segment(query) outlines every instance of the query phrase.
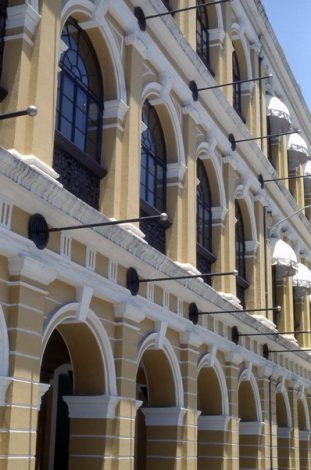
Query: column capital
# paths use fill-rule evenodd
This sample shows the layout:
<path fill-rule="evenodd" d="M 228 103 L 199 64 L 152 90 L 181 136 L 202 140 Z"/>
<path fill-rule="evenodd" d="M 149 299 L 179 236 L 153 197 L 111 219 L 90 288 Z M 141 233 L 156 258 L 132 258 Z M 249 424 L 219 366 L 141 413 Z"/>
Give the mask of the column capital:
<path fill-rule="evenodd" d="M 8 263 L 9 273 L 12 276 L 23 276 L 44 285 L 48 285 L 55 280 L 56 276 L 56 272 L 45 264 L 44 264 L 33 258 L 26 256 L 13 256 L 8 259 Z"/>

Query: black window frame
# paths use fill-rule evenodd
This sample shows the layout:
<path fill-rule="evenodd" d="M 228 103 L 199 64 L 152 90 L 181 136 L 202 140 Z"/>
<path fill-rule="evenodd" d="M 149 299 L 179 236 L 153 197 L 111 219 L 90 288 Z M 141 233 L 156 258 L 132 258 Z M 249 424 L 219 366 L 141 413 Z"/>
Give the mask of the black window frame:
<path fill-rule="evenodd" d="M 242 306 L 245 307 L 245 291 L 250 286 L 246 278 L 246 246 L 244 224 L 243 216 L 241 208 L 239 202 L 235 200 L 235 220 L 236 218 L 235 227 L 235 263 L 237 272 L 236 281 L 236 287 L 237 297 L 241 302 Z"/>
<path fill-rule="evenodd" d="M 53 166 L 60 176 L 59 180 L 66 189 L 93 207 L 98 209 L 99 205 L 100 179 L 104 177 L 107 173 L 101 163 L 104 101 L 104 94 L 103 79 L 99 62 L 94 48 L 86 32 L 82 29 L 74 18 L 69 17 L 64 26 L 61 37 L 67 48 L 63 53 L 60 60 L 57 95 L 56 123 Z"/>
<path fill-rule="evenodd" d="M 199 158 L 197 161 L 197 176 L 198 180 L 196 196 L 196 225 L 197 267 L 200 272 L 205 273 L 211 272 L 211 267 L 216 259 L 212 252 L 212 193 L 207 173 L 203 162 Z M 205 280 L 209 285 L 211 282 L 211 278 L 205 278 Z"/>
<path fill-rule="evenodd" d="M 211 67 L 210 47 L 209 36 L 209 28 L 208 13 L 206 5 L 196 9 L 196 51 L 198 55 L 207 68 L 213 76 L 215 75 Z M 197 5 L 205 3 L 203 0 L 197 0 Z"/>
<path fill-rule="evenodd" d="M 239 115 L 244 122 L 245 122 L 245 120 L 243 116 L 242 101 L 242 96 L 241 83 L 238 82 L 241 80 L 240 66 L 239 65 L 238 55 L 235 49 L 233 47 L 232 58 L 232 70 L 233 92 L 233 107 L 235 110 Z"/>
<path fill-rule="evenodd" d="M 147 98 L 142 106 L 142 125 L 144 126 L 141 135 L 141 154 L 140 177 L 140 216 L 156 215 L 166 211 L 167 195 L 167 157 L 166 144 L 163 129 L 157 112 L 154 106 L 151 105 Z M 165 235 L 166 229 L 172 224 L 168 221 L 155 220 L 153 222 L 140 222 L 140 228 L 145 234 L 145 238 L 148 243 L 163 253 L 166 251 Z"/>

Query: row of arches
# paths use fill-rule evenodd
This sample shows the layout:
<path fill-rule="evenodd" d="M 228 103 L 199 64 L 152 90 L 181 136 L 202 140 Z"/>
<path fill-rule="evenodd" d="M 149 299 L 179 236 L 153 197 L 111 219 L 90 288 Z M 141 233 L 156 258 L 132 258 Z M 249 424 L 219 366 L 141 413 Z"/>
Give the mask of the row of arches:
<path fill-rule="evenodd" d="M 129 399 L 136 400 L 135 432 L 132 436 L 135 441 L 134 462 L 137 469 L 149 468 L 148 462 L 175 459 L 178 454 L 178 444 L 185 421 L 185 414 L 192 404 L 197 420 L 197 468 L 205 468 L 209 463 L 221 469 L 234 431 L 239 433 L 239 468 L 258 468 L 258 462 L 263 458 L 261 446 L 264 432 L 276 433 L 271 448 L 277 443 L 279 468 L 290 468 L 290 449 L 293 437 L 292 431 L 297 422 L 300 434 L 300 468 L 308 468 L 308 439 L 310 428 L 309 407 L 302 387 L 299 392 L 296 406 L 290 399 L 283 379 L 273 390 L 273 398 L 265 399 L 268 390 L 261 390 L 265 381 L 257 379 L 249 367 L 241 367 L 235 382 L 232 378 L 234 374 L 230 364 L 225 365 L 211 352 L 199 354 L 196 369 L 182 375 L 181 364 L 171 343 L 166 336 L 159 345 L 159 333 L 146 333 L 137 345 L 135 389 Z M 117 382 L 123 379 L 116 375 L 114 356 L 110 340 L 101 322 L 95 313 L 88 311 L 86 321 L 78 321 L 77 314 L 79 304 L 73 303 L 62 307 L 51 316 L 44 330 L 42 341 L 42 355 L 40 377 L 42 399 L 38 418 L 36 468 L 66 468 L 71 457 L 72 419 L 78 419 L 84 419 L 115 418 L 116 404 L 119 400 Z M 1 344 L 8 344 L 7 331 L 3 314 L 1 310 Z M 186 399 L 188 386 L 194 379 L 197 383 L 193 390 L 194 399 Z M 92 400 L 100 401 L 102 408 L 98 408 L 98 417 L 92 414 Z M 79 412 L 77 404 L 87 402 L 90 409 L 85 408 Z M 1 358 L 3 370 L 8 352 L 3 351 Z M 109 412 L 105 403 L 114 399 L 114 405 Z M 155 442 L 161 445 L 161 454 Z M 271 395 L 271 381 L 269 391 Z M 297 420 L 293 414 L 297 413 Z"/>

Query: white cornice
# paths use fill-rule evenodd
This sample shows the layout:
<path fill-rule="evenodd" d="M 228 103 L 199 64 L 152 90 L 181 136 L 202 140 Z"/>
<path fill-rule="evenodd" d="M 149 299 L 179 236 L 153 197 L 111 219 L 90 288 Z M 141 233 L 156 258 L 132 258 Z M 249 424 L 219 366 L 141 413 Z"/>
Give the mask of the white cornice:
<path fill-rule="evenodd" d="M 26 277 L 35 281 L 41 284 L 46 285 L 50 284 L 56 277 L 56 272 L 45 264 L 40 262 L 36 259 L 24 256 L 13 256 L 15 257 L 10 257 L 8 261 L 9 273 L 12 276 L 21 276 Z"/>
<path fill-rule="evenodd" d="M 117 405 L 120 400 L 120 397 L 103 395 L 89 396 L 74 396 L 63 396 L 63 400 L 65 401 L 68 406 L 69 412 L 69 417 L 72 419 L 115 419 L 115 410 Z"/>

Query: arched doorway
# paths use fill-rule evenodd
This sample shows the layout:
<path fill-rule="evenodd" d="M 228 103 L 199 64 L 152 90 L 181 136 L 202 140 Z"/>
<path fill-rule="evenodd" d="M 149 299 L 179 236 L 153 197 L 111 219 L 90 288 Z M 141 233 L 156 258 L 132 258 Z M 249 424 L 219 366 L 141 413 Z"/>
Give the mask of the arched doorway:
<path fill-rule="evenodd" d="M 43 387 L 45 383 L 48 389 L 42 398 L 38 420 L 36 470 L 66 470 L 70 468 L 81 468 L 88 465 L 87 460 L 92 458 L 92 453 L 104 456 L 107 451 L 106 441 L 107 425 L 106 416 L 101 412 L 94 416 L 94 402 L 105 395 L 105 371 L 101 349 L 92 331 L 86 323 L 80 322 L 64 322 L 59 324 L 54 328 L 49 336 L 43 353 L 40 374 L 40 382 Z M 101 437 L 101 447 L 90 451 L 91 440 L 96 440 L 97 435 Z M 77 434 L 82 437 L 76 440 Z"/>
<path fill-rule="evenodd" d="M 147 349 L 143 353 L 139 362 L 136 379 L 136 399 L 143 403 L 137 412 L 136 418 L 135 441 L 135 453 L 134 466 L 135 470 L 142 470 L 150 468 L 174 468 L 175 463 L 179 453 L 180 430 L 183 423 L 183 410 L 178 401 L 174 373 L 172 369 L 172 365 L 167 355 L 163 350 L 155 349 Z"/>
<path fill-rule="evenodd" d="M 68 469 L 70 428 L 68 408 L 61 396 L 73 394 L 72 366 L 68 349 L 60 333 L 56 330 L 52 333 L 44 353 L 41 368 L 40 383 L 50 384 L 50 387 L 42 398 L 38 420 L 37 443 L 37 453 L 36 469 Z"/>
<path fill-rule="evenodd" d="M 291 430 L 286 402 L 287 397 L 282 393 L 276 393 L 276 410 L 277 432 L 277 438 L 278 460 L 278 470 L 284 470 L 289 469 L 289 457 L 291 438 Z"/>
<path fill-rule="evenodd" d="M 308 414 L 308 408 L 304 397 L 299 397 L 301 398 L 297 402 L 299 437 L 299 454 L 300 470 L 306 470 L 310 468 L 309 463 L 310 458 L 309 455 L 309 444 L 310 422 Z"/>
<path fill-rule="evenodd" d="M 248 380 L 242 377 L 239 386 L 238 395 L 239 415 L 240 419 L 239 430 L 239 455 L 240 469 L 258 469 L 259 451 L 261 444 L 262 429 L 261 408 L 258 409 L 260 403 L 259 398 L 258 389 L 255 388 L 254 380 Z"/>
<path fill-rule="evenodd" d="M 197 466 L 198 470 L 202 470 L 208 468 L 216 468 L 220 470 L 225 468 L 224 455 L 227 431 L 228 417 L 224 409 L 225 408 L 222 394 L 223 394 L 218 375 L 216 370 L 211 367 L 202 367 L 199 372 L 198 379 L 198 389 L 197 393 L 198 401 L 197 408 L 200 413 L 198 420 L 197 457 Z"/>

